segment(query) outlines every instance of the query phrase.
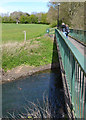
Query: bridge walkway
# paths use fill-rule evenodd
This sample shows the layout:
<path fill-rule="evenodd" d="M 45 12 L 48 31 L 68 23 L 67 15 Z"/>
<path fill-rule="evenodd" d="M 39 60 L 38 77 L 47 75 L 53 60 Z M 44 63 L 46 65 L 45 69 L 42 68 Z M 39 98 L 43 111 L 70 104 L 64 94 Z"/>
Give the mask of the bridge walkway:
<path fill-rule="evenodd" d="M 70 37 L 68 37 L 69 41 L 75 46 L 84 57 L 86 57 L 85 46 L 84 46 L 72 38 Z"/>

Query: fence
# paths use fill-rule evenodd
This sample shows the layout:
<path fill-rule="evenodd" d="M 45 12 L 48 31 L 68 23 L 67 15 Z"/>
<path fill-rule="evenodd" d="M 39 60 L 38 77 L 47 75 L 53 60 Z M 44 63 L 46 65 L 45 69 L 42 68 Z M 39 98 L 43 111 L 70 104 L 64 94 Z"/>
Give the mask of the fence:
<path fill-rule="evenodd" d="M 60 52 L 63 66 L 65 71 L 65 74 L 68 86 L 69 92 L 70 92 L 71 102 L 73 106 L 74 113 L 76 118 L 82 118 L 86 119 L 86 69 L 85 62 L 86 58 L 84 58 L 84 57 L 75 47 L 62 33 L 62 32 L 57 29 L 55 29 L 56 40 L 59 47 Z"/>
<path fill-rule="evenodd" d="M 70 29 L 70 35 L 83 43 L 86 44 L 86 29 L 85 31 L 83 30 Z"/>

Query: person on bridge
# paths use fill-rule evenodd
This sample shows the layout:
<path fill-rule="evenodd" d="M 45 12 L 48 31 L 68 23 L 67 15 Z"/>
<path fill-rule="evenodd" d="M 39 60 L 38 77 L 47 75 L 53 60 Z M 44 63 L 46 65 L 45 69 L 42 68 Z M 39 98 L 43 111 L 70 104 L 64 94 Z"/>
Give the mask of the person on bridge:
<path fill-rule="evenodd" d="M 66 36 L 66 27 L 65 23 L 62 23 L 62 26 L 61 26 L 63 34 Z"/>
<path fill-rule="evenodd" d="M 66 23 L 66 37 L 68 38 L 69 31 L 69 27 Z"/>

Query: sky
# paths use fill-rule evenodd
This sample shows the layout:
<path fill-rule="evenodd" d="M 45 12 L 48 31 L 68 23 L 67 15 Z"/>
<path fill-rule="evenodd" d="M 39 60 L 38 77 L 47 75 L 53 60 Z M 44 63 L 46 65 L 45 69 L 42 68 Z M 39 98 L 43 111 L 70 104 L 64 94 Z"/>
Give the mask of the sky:
<path fill-rule="evenodd" d="M 36 13 L 41 12 L 48 12 L 48 8 L 49 9 L 47 5 L 49 1 L 50 0 L 0 0 L 0 14 L 3 13 L 8 13 L 8 14 L 15 11 L 19 11 L 26 12 L 30 14 L 34 12 L 38 12 Z"/>
<path fill-rule="evenodd" d="M 48 7 L 47 5 L 49 1 L 53 1 L 56 2 L 54 1 L 58 2 L 61 1 L 59 2 L 63 1 L 61 2 L 77 1 L 86 1 L 84 0 L 0 0 L 0 14 L 3 13 L 10 13 L 14 11 L 19 11 L 26 12 L 30 14 L 33 12 L 47 12 L 49 8 Z"/>

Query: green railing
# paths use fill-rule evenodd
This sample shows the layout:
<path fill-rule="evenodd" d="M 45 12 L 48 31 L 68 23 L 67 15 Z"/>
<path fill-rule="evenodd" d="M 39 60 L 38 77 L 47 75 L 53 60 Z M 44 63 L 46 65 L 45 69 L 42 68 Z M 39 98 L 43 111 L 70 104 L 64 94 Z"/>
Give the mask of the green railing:
<path fill-rule="evenodd" d="M 75 117 L 78 118 L 82 118 L 86 119 L 86 70 L 85 61 L 86 59 L 76 48 L 63 34 L 62 32 L 57 29 L 55 29 L 56 40 L 59 47 L 60 52 L 63 66 L 65 71 L 65 74 L 68 86 L 69 92 L 70 92 L 71 100 L 73 106 L 73 110 L 75 114 Z"/>
<path fill-rule="evenodd" d="M 82 30 L 70 29 L 70 34 L 68 35 L 72 35 L 71 36 L 85 44 L 86 44 L 86 30 Z"/>

